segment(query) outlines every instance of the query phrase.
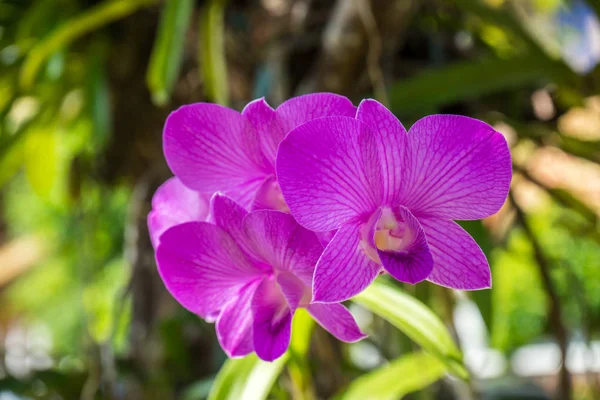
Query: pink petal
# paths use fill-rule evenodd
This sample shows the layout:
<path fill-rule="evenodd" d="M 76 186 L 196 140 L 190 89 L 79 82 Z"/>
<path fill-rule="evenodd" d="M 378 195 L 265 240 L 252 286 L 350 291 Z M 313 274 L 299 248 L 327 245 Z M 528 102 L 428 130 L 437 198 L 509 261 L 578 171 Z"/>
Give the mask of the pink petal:
<path fill-rule="evenodd" d="M 343 116 L 351 118 L 355 117 L 357 109 L 350 100 L 343 96 L 331 93 L 313 93 L 291 98 L 280 105 L 276 110 L 277 118 L 282 129 L 284 135 L 293 129 L 308 121 L 318 118 L 333 116 Z M 279 140 L 283 140 L 283 135 Z"/>
<path fill-rule="evenodd" d="M 356 295 L 366 288 L 379 274 L 381 267 L 367 256 L 363 250 L 360 234 L 360 225 L 353 223 L 348 223 L 340 228 L 332 240 L 327 246 L 316 267 L 313 285 L 313 302 L 322 303 L 334 303 L 344 301 Z"/>
<path fill-rule="evenodd" d="M 292 315 L 300 305 L 304 297 L 307 297 L 307 302 L 310 301 L 310 286 L 305 285 L 297 276 L 290 272 L 284 271 L 278 274 L 276 279 L 292 313 Z"/>
<path fill-rule="evenodd" d="M 315 265 L 322 252 L 323 248 L 319 240 L 315 234 L 300 226 L 291 215 L 282 212 L 269 210 L 258 210 L 250 213 L 244 220 L 245 231 L 254 244 L 253 248 L 258 259 L 280 271 L 288 271 L 293 273 L 310 287 Z"/>
<path fill-rule="evenodd" d="M 281 290 L 274 280 L 268 279 L 264 279 L 259 286 L 256 291 L 252 301 L 253 325 L 253 344 L 258 357 L 266 361 L 272 361 L 284 354 L 288 347 L 290 342 L 292 313 Z"/>
<path fill-rule="evenodd" d="M 507 143 L 503 136 L 486 123 L 466 117 L 451 115 L 432 115 L 417 121 L 409 130 L 408 165 L 410 173 L 406 178 L 405 189 L 402 198 L 402 204 L 410 209 L 419 219 L 421 215 L 433 216 L 448 219 L 480 219 L 496 213 L 504 203 L 509 189 L 512 174 L 510 154 Z"/>
<path fill-rule="evenodd" d="M 379 148 L 381 163 L 383 170 L 384 183 L 383 188 L 383 196 L 384 202 L 390 205 L 398 204 L 398 200 L 402 190 L 402 184 L 404 180 L 406 166 L 405 153 L 408 139 L 406 130 L 399 120 L 384 106 L 375 100 L 371 99 L 365 99 L 359 105 L 356 118 L 370 127 L 375 134 L 379 144 Z"/>
<path fill-rule="evenodd" d="M 434 266 L 428 280 L 439 285 L 462 290 L 471 290 L 486 289 L 491 287 L 491 277 L 489 265 L 483 252 L 475 241 L 464 229 L 454 222 L 435 218 L 426 218 L 420 217 L 419 221 L 425 232 L 434 260 Z"/>
<path fill-rule="evenodd" d="M 343 117 L 328 117 L 310 121 L 291 131 L 280 145 L 277 158 L 277 175 L 284 198 L 292 213 L 300 224 L 313 231 L 326 231 L 336 229 L 350 219 L 363 214 L 371 214 L 381 204 L 381 171 L 376 140 L 373 132 L 364 124 L 354 119 Z"/>
<path fill-rule="evenodd" d="M 258 277 L 263 276 L 263 271 L 254 266 L 236 244 L 229 234 L 216 226 L 205 222 L 188 222 L 171 228 L 161 235 L 161 240 L 156 252 L 156 258 L 159 272 L 166 287 L 173 296 L 182 306 L 206 319 L 212 317 L 233 298 L 237 296 L 242 287 Z"/>
<path fill-rule="evenodd" d="M 243 223 L 244 219 L 249 213 L 241 206 L 228 197 L 217 193 L 211 198 L 211 213 L 215 224 L 229 234 L 241 249 L 248 254 L 253 254 L 253 245 L 246 232 Z"/>
<path fill-rule="evenodd" d="M 163 148 L 168 165 L 177 177 L 189 188 L 203 192 L 226 191 L 233 189 L 245 192 L 241 187 L 262 182 L 267 174 L 272 172 L 262 152 L 258 134 L 248 120 L 238 112 L 219 105 L 206 103 L 197 103 L 182 107 L 170 114 L 166 122 L 163 135 Z"/>
<path fill-rule="evenodd" d="M 242 113 L 254 127 L 259 136 L 263 151 L 268 161 L 274 169 L 274 165 L 276 156 L 277 148 L 285 133 L 276 118 L 277 114 L 268 104 L 263 97 L 247 104 Z"/>
<path fill-rule="evenodd" d="M 376 250 L 379 256 L 383 266 L 386 271 L 395 278 L 400 281 L 414 284 L 424 280 L 429 276 L 433 268 L 434 260 L 428 245 L 425 233 L 418 220 L 404 207 L 399 207 L 398 213 L 406 224 L 414 237 L 413 241 L 405 250 L 399 251 L 386 251 Z"/>
<path fill-rule="evenodd" d="M 253 322 L 251 305 L 254 294 L 261 280 L 256 280 L 239 291 L 239 295 L 231 300 L 222 310 L 218 318 L 216 325 L 217 337 L 222 348 L 229 357 L 245 356 L 253 351 L 252 326 Z"/>
<path fill-rule="evenodd" d="M 191 221 L 202 221 L 207 218 L 209 209 L 208 204 L 209 198 L 207 194 L 200 193 L 189 189 L 180 182 L 176 177 L 172 177 L 162 184 L 157 190 L 152 199 L 152 210 L 148 216 L 148 227 L 153 246 L 156 248 L 159 243 L 159 238 L 162 233 L 172 226 Z"/>
<path fill-rule="evenodd" d="M 342 305 L 337 302 L 332 304 L 312 304 L 307 307 L 308 311 L 319 324 L 325 329 L 338 339 L 345 342 L 356 342 L 368 336 L 362 332 L 356 323 L 351 313 Z"/>

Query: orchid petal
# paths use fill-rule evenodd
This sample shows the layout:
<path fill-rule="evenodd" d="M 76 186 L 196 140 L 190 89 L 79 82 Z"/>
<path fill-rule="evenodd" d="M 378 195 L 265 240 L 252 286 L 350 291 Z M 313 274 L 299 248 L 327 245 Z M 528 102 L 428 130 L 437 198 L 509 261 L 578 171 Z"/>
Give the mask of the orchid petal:
<path fill-rule="evenodd" d="M 387 251 L 377 250 L 378 255 L 385 270 L 397 280 L 413 284 L 417 283 L 426 279 L 432 271 L 434 263 L 433 257 L 428 245 L 425 233 L 418 220 L 404 207 L 399 207 L 397 211 L 402 220 L 407 224 L 408 229 L 414 237 L 406 249 L 399 251 Z"/>
<path fill-rule="evenodd" d="M 221 228 L 231 236 L 240 248 L 248 254 L 252 254 L 253 250 L 253 245 L 247 235 L 243 223 L 243 219 L 249 214 L 244 208 L 230 198 L 226 196 L 216 193 L 211 200 L 211 212 L 215 225 Z"/>
<path fill-rule="evenodd" d="M 292 313 L 292 315 L 300 305 L 306 293 L 310 297 L 310 286 L 306 286 L 297 276 L 292 273 L 285 271 L 283 271 L 277 274 L 277 281 Z"/>
<path fill-rule="evenodd" d="M 258 134 L 248 120 L 238 112 L 219 105 L 206 103 L 197 103 L 182 107 L 170 114 L 165 125 L 163 137 L 163 148 L 168 165 L 177 177 L 187 186 L 192 189 L 205 192 L 224 191 L 235 188 L 242 192 L 245 185 L 260 183 L 271 170 L 262 152 Z"/>
<path fill-rule="evenodd" d="M 348 223 L 340 228 L 326 248 L 316 266 L 313 285 L 313 302 L 320 303 L 332 303 L 344 301 L 361 292 L 376 278 L 381 270 L 380 266 L 366 255 L 363 249 L 365 244 L 361 243 L 360 226 L 355 223 Z"/>
<path fill-rule="evenodd" d="M 254 243 L 255 255 L 263 262 L 278 270 L 292 272 L 306 284 L 311 285 L 315 266 L 322 252 L 323 248 L 317 236 L 299 225 L 290 214 L 269 210 L 259 210 L 251 213 L 244 219 L 246 233 Z"/>
<path fill-rule="evenodd" d="M 349 99 L 343 96 L 331 93 L 314 93 L 298 96 L 290 99 L 281 104 L 276 110 L 277 118 L 282 129 L 284 135 L 293 129 L 308 121 L 318 118 L 334 116 L 343 116 L 351 118 L 355 117 L 357 108 L 352 103 Z M 279 142 L 284 138 L 281 135 Z"/>
<path fill-rule="evenodd" d="M 410 172 L 406 177 L 405 189 L 402 198 L 402 204 L 407 207 L 418 217 L 423 215 L 448 219 L 480 219 L 496 213 L 504 203 L 509 189 L 512 174 L 510 154 L 505 138 L 486 123 L 463 116 L 447 115 L 432 115 L 418 121 L 409 129 L 408 164 L 407 168 Z"/>
<path fill-rule="evenodd" d="M 434 266 L 428 280 L 439 285 L 461 290 L 471 290 L 486 289 L 491 287 L 491 277 L 489 265 L 483 252 L 476 242 L 464 229 L 454 222 L 435 218 L 420 218 L 419 220 L 426 234 L 428 243 L 434 258 Z"/>
<path fill-rule="evenodd" d="M 326 231 L 336 229 L 350 219 L 366 213 L 371 214 L 381 203 L 381 170 L 378 157 L 377 143 L 373 133 L 368 126 L 354 119 L 343 117 L 328 117 L 310 121 L 291 131 L 280 145 L 277 160 L 277 175 L 284 198 L 292 213 L 300 224 L 313 231 Z"/>
<path fill-rule="evenodd" d="M 251 306 L 253 297 L 257 288 L 261 281 L 258 278 L 239 291 L 239 295 L 231 300 L 222 310 L 217 320 L 216 327 L 217 337 L 222 348 L 229 357 L 234 357 L 245 356 L 253 351 L 252 327 L 253 323 Z"/>
<path fill-rule="evenodd" d="M 277 115 L 274 109 L 266 102 L 264 98 L 259 98 L 247 104 L 242 113 L 249 121 L 258 133 L 261 145 L 266 158 L 274 170 L 275 161 L 277 149 L 280 142 L 285 134 L 277 119 Z"/>
<path fill-rule="evenodd" d="M 155 249 L 158 245 L 160 235 L 170 227 L 186 222 L 195 221 L 202 221 L 207 218 L 209 209 L 208 204 L 208 195 L 189 189 L 180 182 L 179 178 L 173 177 L 162 184 L 157 190 L 152 199 L 152 210 L 148 216 L 148 228 L 152 243 Z"/>
<path fill-rule="evenodd" d="M 274 280 L 268 279 L 264 279 L 258 287 L 252 301 L 253 329 L 253 345 L 258 357 L 266 361 L 272 361 L 283 355 L 289 346 L 291 333 L 291 323 L 293 315 L 279 286 Z"/>
<path fill-rule="evenodd" d="M 233 240 L 230 235 L 217 226 L 203 222 L 189 222 L 172 227 L 163 234 L 156 252 L 156 258 L 159 272 L 167 289 L 179 303 L 192 312 L 209 319 L 237 295 L 240 289 L 251 281 L 262 275 L 262 271 L 249 262 L 245 255 Z"/>
<path fill-rule="evenodd" d="M 406 165 L 405 156 L 406 148 L 408 139 L 406 130 L 399 120 L 384 106 L 375 100 L 371 99 L 365 99 L 359 105 L 356 118 L 370 127 L 375 134 L 379 144 L 379 154 L 383 171 L 384 182 L 383 189 L 383 196 L 384 202 L 390 205 L 397 204 L 400 193 L 401 194 Z"/>
<path fill-rule="evenodd" d="M 309 312 L 320 325 L 338 339 L 342 341 L 351 343 L 356 342 L 368 336 L 362 332 L 358 326 L 354 318 L 348 309 L 341 304 L 337 303 L 332 304 L 312 304 L 307 307 Z"/>

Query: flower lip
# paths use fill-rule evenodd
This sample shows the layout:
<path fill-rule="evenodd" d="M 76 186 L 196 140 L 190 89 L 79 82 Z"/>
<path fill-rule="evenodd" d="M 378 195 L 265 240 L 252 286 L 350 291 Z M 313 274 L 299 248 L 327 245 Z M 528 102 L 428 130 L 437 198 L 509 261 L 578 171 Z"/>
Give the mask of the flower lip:
<path fill-rule="evenodd" d="M 410 247 L 415 238 L 415 235 L 399 213 L 395 212 L 391 207 L 380 207 L 371 216 L 361 229 L 361 247 L 367 256 L 374 261 L 381 264 L 381 261 L 377 251 L 403 251 Z"/>

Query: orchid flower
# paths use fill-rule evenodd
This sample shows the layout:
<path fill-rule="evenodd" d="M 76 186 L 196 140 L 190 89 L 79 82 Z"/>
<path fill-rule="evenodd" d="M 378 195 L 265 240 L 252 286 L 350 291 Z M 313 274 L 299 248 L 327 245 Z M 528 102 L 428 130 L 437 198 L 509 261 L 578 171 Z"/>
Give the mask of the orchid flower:
<path fill-rule="evenodd" d="M 311 304 L 314 267 L 323 249 L 316 235 L 298 225 L 291 215 L 279 211 L 261 210 L 248 213 L 244 208 L 225 196 L 216 193 L 212 200 L 212 217 L 215 223 L 201 222 L 188 222 L 174 226 L 162 234 L 156 253 L 159 272 L 168 290 L 180 304 L 208 321 L 216 322 L 217 337 L 226 354 L 231 357 L 242 356 L 255 351 L 261 359 L 270 361 L 282 356 L 290 343 L 291 323 L 295 310 L 301 307 L 306 308 L 316 321 L 337 338 L 347 342 L 357 341 L 364 337 L 349 311 L 341 304 Z"/>
<path fill-rule="evenodd" d="M 264 99 L 258 99 L 248 104 L 241 113 L 217 104 L 199 103 L 183 106 L 169 115 L 164 128 L 163 143 L 165 157 L 171 170 L 182 183 L 190 189 L 211 194 L 218 191 L 227 195 L 247 209 L 271 209 L 287 211 L 287 206 L 283 200 L 275 174 L 275 159 L 279 143 L 290 130 L 312 119 L 329 116 L 341 116 L 354 117 L 357 109 L 346 97 L 328 93 L 316 93 L 292 98 L 273 110 Z"/>
<path fill-rule="evenodd" d="M 477 242 L 453 220 L 468 220 L 484 218 L 497 212 L 506 199 L 511 179 L 511 159 L 506 141 L 502 135 L 483 122 L 463 116 L 447 115 L 432 115 L 417 121 L 408 132 L 390 111 L 374 100 L 364 100 L 360 105 L 355 118 L 329 117 L 310 121 L 291 131 L 280 145 L 277 157 L 277 174 L 284 199 L 294 217 L 305 228 L 317 232 L 339 229 L 327 246 L 316 267 L 313 286 L 313 301 L 326 303 L 343 301 L 361 292 L 382 272 L 387 272 L 398 280 L 413 284 L 425 280 L 451 288 L 470 290 L 492 287 L 489 265 Z"/>

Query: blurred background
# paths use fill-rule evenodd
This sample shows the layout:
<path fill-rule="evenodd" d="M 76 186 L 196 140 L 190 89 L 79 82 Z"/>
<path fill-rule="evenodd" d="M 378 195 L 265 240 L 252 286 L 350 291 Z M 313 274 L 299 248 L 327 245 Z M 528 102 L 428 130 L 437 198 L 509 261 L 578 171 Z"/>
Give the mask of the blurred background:
<path fill-rule="evenodd" d="M 153 192 L 170 174 L 162 156 L 161 133 L 166 116 L 181 104 L 203 101 L 219 102 L 239 110 L 250 100 L 264 95 L 273 107 L 294 95 L 318 91 L 343 93 L 356 103 L 371 96 L 388 105 L 407 127 L 424 115 L 440 112 L 462 114 L 485 120 L 505 135 L 512 149 L 514 173 L 511 195 L 502 211 L 487 220 L 462 224 L 483 248 L 492 266 L 493 290 L 459 294 L 427 283 L 402 288 L 435 310 L 459 343 L 472 378 L 468 385 L 448 376 L 434 376 L 406 399 L 600 399 L 600 67 L 600 0 L 529 0 L 0 0 L 0 399 L 205 399 L 225 358 L 216 341 L 214 327 L 183 309 L 167 294 L 157 273 L 145 222 Z M 370 338 L 353 345 L 341 344 L 316 326 L 303 364 L 305 393 L 294 391 L 294 370 L 285 368 L 272 387 L 269 399 L 335 398 L 360 376 L 415 348 L 415 344 L 385 321 L 356 305 L 351 307 Z M 398 381 L 427 372 L 411 368 L 390 379 Z"/>

